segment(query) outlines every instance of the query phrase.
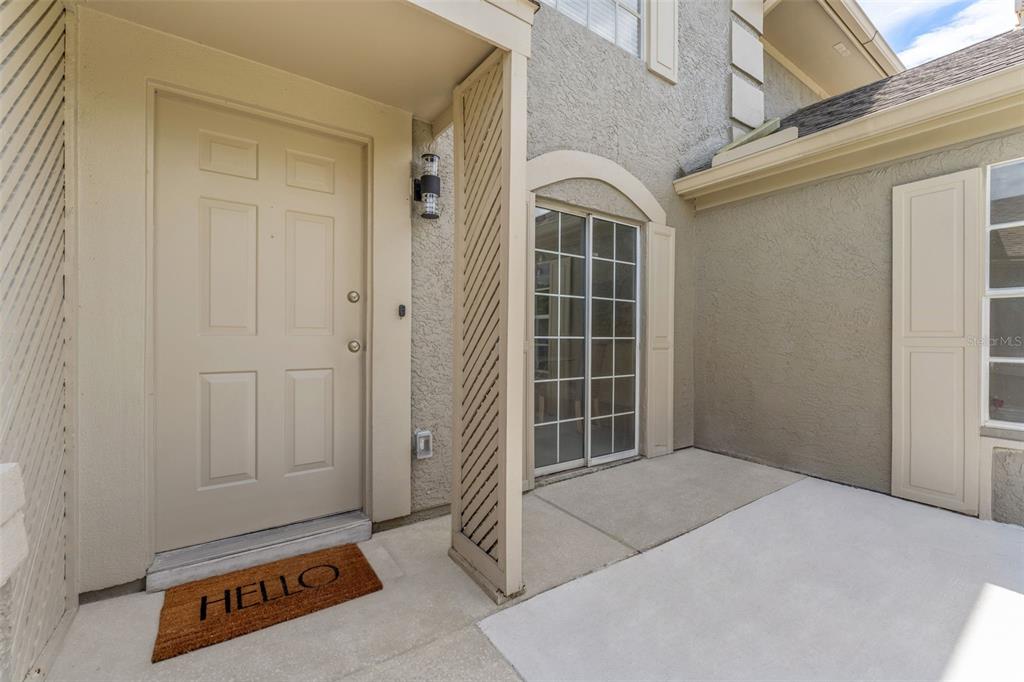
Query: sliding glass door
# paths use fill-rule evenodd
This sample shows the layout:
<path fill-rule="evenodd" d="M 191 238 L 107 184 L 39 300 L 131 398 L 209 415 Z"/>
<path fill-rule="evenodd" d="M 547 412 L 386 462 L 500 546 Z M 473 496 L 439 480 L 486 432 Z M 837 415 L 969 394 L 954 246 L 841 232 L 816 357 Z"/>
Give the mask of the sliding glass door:
<path fill-rule="evenodd" d="M 535 215 L 534 266 L 534 462 L 538 475 L 628 457 L 637 452 L 639 277 L 639 228 L 589 215 L 538 208 Z"/>

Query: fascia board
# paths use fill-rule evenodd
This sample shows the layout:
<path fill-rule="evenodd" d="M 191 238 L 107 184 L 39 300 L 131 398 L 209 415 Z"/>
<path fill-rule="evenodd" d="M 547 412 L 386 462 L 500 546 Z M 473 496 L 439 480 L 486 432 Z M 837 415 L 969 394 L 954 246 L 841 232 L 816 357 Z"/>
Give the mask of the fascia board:
<path fill-rule="evenodd" d="M 728 202 L 701 199 L 746 185 L 752 185 L 747 197 L 807 182 L 805 178 L 789 183 L 777 183 L 768 190 L 759 191 L 753 186 L 769 178 L 801 167 L 828 162 L 829 171 L 818 178 L 830 177 L 894 159 L 879 154 L 878 161 L 865 160 L 862 152 L 876 146 L 882 137 L 890 142 L 952 126 L 959 122 L 1005 110 L 1018 113 L 1018 126 L 1024 126 L 1024 63 L 912 101 L 712 168 L 674 181 L 673 187 L 684 199 L 696 199 L 698 208 Z M 950 144 L 939 134 L 929 145 L 934 149 Z M 1009 116 L 1004 129 L 1012 129 L 1013 116 Z M 841 162 L 847 156 L 849 163 Z"/>

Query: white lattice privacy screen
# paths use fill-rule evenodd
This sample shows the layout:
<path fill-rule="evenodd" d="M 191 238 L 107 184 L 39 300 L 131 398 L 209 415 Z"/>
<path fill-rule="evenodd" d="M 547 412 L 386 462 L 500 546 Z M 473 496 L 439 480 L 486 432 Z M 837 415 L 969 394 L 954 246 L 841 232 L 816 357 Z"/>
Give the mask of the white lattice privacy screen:
<path fill-rule="evenodd" d="M 514 56 L 497 51 L 455 90 L 453 103 L 457 197 L 455 344 L 454 370 L 456 390 L 454 413 L 455 469 L 453 473 L 453 546 L 458 555 L 492 586 L 505 595 L 520 589 L 521 498 L 518 478 L 521 467 L 521 386 L 515 383 L 522 375 L 522 323 L 510 324 L 518 318 L 510 293 L 523 291 L 517 246 L 510 244 L 510 213 L 520 216 L 526 212 L 513 197 L 525 198 L 525 189 L 516 194 L 511 187 L 518 181 L 511 161 L 520 150 L 525 160 L 525 142 L 520 143 L 514 91 L 517 81 Z"/>
<path fill-rule="evenodd" d="M 13 1 L 0 7 L 0 192 L 0 443 L 0 461 L 20 463 L 25 491 L 24 521 L 28 539 L 28 556 L 5 587 L 12 601 L 12 655 L 7 672 L 13 680 L 21 680 L 57 627 L 66 609 L 66 482 L 64 418 L 65 407 L 64 362 L 65 335 L 64 308 L 65 193 L 64 188 L 65 12 L 61 0 Z M 0 640 L 7 634 L 0 628 Z"/>

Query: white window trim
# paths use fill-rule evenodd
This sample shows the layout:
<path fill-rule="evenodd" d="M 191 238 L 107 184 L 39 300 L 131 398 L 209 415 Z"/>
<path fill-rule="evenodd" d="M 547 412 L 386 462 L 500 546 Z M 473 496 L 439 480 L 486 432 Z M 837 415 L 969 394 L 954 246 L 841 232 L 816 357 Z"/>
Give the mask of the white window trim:
<path fill-rule="evenodd" d="M 614 35 L 611 39 L 595 30 L 591 23 L 591 8 L 593 0 L 586 0 L 587 16 L 585 22 L 580 22 L 578 18 L 567 13 L 562 7 L 567 0 L 540 0 L 545 4 L 551 7 L 571 20 L 581 24 L 591 32 L 639 59 L 644 61 L 648 42 L 646 38 L 648 16 L 647 5 L 653 0 L 641 0 L 635 4 L 639 5 L 639 12 L 631 6 L 630 0 L 609 0 L 615 6 L 614 27 Z M 619 43 L 619 10 L 621 10 L 638 19 L 638 30 L 637 39 L 638 49 L 636 54 L 630 52 Z"/>
<path fill-rule="evenodd" d="M 995 419 L 990 416 L 990 367 L 994 364 L 1024 364 L 1024 357 L 1010 358 L 992 358 L 990 352 L 991 331 L 990 326 L 990 304 L 993 299 L 1006 298 L 1017 298 L 1024 299 L 1024 287 L 1004 288 L 990 288 L 990 241 L 992 232 L 1009 228 L 1024 227 L 1024 219 L 995 225 L 991 224 L 991 177 L 993 169 L 1005 166 L 1024 163 L 1023 157 L 988 165 L 985 170 L 983 198 L 984 206 L 983 249 L 982 317 L 981 360 L 981 416 L 983 426 L 1024 432 L 1024 422 L 1012 422 Z"/>

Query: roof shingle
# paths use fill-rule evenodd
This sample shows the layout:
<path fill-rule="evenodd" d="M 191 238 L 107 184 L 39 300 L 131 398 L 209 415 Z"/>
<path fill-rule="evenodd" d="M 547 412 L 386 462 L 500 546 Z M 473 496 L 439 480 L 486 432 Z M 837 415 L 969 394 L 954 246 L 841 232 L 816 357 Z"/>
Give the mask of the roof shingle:
<path fill-rule="evenodd" d="M 894 75 L 801 108 L 782 119 L 780 129 L 798 127 L 798 137 L 804 137 L 978 78 L 1024 62 L 1024 30 L 1012 30 Z M 711 160 L 692 170 L 690 174 L 711 168 Z"/>
<path fill-rule="evenodd" d="M 801 137 L 839 125 L 981 77 L 1024 61 L 1024 31 L 1013 30 L 889 77 L 802 108 L 782 119 L 780 129 L 796 126 Z"/>

